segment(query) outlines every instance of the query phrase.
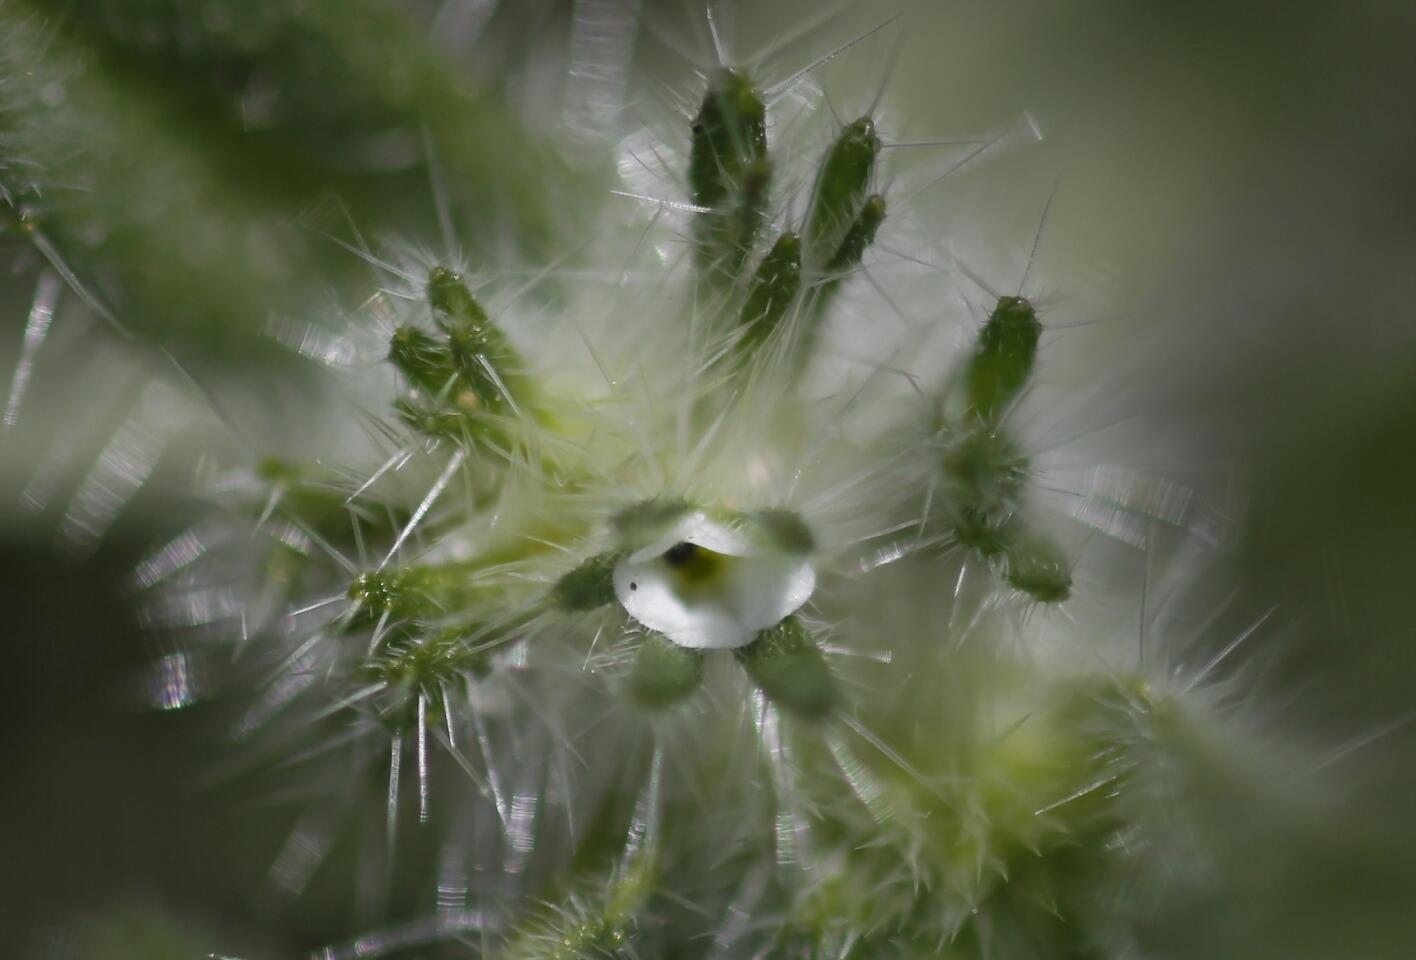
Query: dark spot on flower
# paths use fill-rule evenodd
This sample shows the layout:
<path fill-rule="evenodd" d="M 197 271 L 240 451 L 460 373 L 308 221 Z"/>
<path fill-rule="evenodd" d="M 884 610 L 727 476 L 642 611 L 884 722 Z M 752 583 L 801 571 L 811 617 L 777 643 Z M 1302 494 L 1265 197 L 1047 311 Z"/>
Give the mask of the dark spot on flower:
<path fill-rule="evenodd" d="M 663 555 L 664 561 L 671 567 L 682 567 L 691 561 L 697 553 L 699 547 L 689 542 L 681 541 L 668 549 Z"/>
<path fill-rule="evenodd" d="M 637 583 L 632 581 L 629 585 L 631 591 L 637 591 Z"/>

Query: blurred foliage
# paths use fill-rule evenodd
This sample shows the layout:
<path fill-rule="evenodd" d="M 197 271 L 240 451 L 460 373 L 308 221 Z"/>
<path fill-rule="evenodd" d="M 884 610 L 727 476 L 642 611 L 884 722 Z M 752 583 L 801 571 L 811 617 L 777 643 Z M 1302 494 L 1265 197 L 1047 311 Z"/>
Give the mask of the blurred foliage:
<path fill-rule="evenodd" d="M 309 315 L 333 296 L 362 296 L 368 284 L 367 266 L 345 248 L 393 233 L 438 246 L 438 214 L 449 216 L 467 252 L 525 253 L 543 261 L 575 229 L 579 176 L 558 153 L 524 128 L 496 91 L 482 88 L 434 48 L 429 28 L 394 5 L 375 0 L 230 2 L 10 0 L 0 12 L 5 24 L 0 53 L 7 72 L 0 126 L 7 159 L 0 169 L 10 244 L 35 243 L 48 259 L 61 258 L 124 328 L 169 346 L 212 378 L 275 362 L 279 356 L 258 338 L 271 315 Z"/>

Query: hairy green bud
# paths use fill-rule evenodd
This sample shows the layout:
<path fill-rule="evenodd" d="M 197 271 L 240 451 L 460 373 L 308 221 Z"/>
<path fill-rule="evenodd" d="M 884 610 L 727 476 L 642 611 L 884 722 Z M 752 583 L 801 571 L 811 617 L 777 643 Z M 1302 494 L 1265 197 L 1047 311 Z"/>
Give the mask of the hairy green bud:
<path fill-rule="evenodd" d="M 765 214 L 771 170 L 767 155 L 765 105 L 743 72 L 723 67 L 712 80 L 693 123 L 688 178 L 692 202 L 711 211 L 700 216 L 697 222 L 698 265 L 702 274 L 735 279 Z"/>
<path fill-rule="evenodd" d="M 804 237 L 804 259 L 808 269 L 817 272 L 827 269 L 837 256 L 855 225 L 874 174 L 875 165 L 881 145 L 872 118 L 862 117 L 847 127 L 829 149 L 819 171 L 811 199 Z"/>
<path fill-rule="evenodd" d="M 758 268 L 753 278 L 739 320 L 743 333 L 738 343 L 738 349 L 744 356 L 761 346 L 775 331 L 799 292 L 801 283 L 801 241 L 796 233 L 784 233 L 775 243 Z"/>
<path fill-rule="evenodd" d="M 521 394 L 521 361 L 519 355 L 473 297 L 461 276 L 443 267 L 435 267 L 429 274 L 427 296 L 437 322 L 447 336 L 451 364 L 459 381 L 450 399 L 453 406 L 469 414 L 481 411 L 504 412 Z"/>
<path fill-rule="evenodd" d="M 980 333 L 976 352 L 969 362 L 965 374 L 967 394 L 971 408 L 986 420 L 995 421 L 1003 414 L 1025 385 L 1033 370 L 1042 327 L 1031 302 L 1021 296 L 1005 296 L 1000 298 Z"/>
<path fill-rule="evenodd" d="M 1004 547 L 1005 578 L 1010 585 L 1044 603 L 1057 603 L 1069 598 L 1072 583 L 1069 564 L 1061 549 L 1049 539 L 1031 531 L 1023 531 Z"/>

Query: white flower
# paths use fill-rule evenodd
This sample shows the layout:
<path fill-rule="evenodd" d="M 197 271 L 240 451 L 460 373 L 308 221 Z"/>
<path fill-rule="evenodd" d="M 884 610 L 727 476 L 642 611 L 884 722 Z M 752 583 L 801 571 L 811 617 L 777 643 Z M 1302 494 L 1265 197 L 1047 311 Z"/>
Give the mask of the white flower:
<path fill-rule="evenodd" d="M 731 649 L 749 644 L 759 632 L 773 626 L 803 605 L 813 592 L 816 576 L 807 554 L 774 542 L 769 531 L 747 519 L 731 525 L 713 520 L 701 511 L 683 514 L 650 543 L 619 562 L 614 571 L 614 591 L 630 617 L 683 647 L 705 649 Z"/>

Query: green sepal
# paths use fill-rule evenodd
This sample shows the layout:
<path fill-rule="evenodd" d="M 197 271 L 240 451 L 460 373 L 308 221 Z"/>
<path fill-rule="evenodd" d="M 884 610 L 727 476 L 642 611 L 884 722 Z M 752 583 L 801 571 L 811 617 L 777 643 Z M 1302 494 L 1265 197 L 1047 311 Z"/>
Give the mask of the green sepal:
<path fill-rule="evenodd" d="M 811 719 L 824 717 L 831 711 L 837 700 L 836 682 L 821 652 L 796 616 L 789 616 L 775 626 L 763 631 L 749 644 L 736 650 L 735 655 L 753 681 L 774 704 L 791 713 Z"/>
<path fill-rule="evenodd" d="M 629 680 L 629 690 L 633 699 L 642 706 L 653 708 L 670 706 L 691 695 L 702 683 L 704 655 L 702 651 L 679 646 L 657 632 L 646 632 L 640 645 Z"/>
<path fill-rule="evenodd" d="M 631 552 L 644 546 L 661 536 L 668 527 L 694 508 L 689 502 L 679 498 L 655 497 L 623 508 L 611 517 L 610 524 L 623 550 Z"/>
<path fill-rule="evenodd" d="M 770 508 L 749 513 L 748 519 L 762 531 L 774 546 L 788 553 L 805 554 L 813 552 L 817 546 L 814 533 L 801 517 L 793 511 L 780 508 Z"/>
<path fill-rule="evenodd" d="M 624 555 L 621 551 L 609 551 L 590 558 L 562 576 L 552 588 L 552 599 L 556 606 L 565 611 L 584 612 L 607 605 L 615 600 L 613 581 L 614 568 Z"/>

